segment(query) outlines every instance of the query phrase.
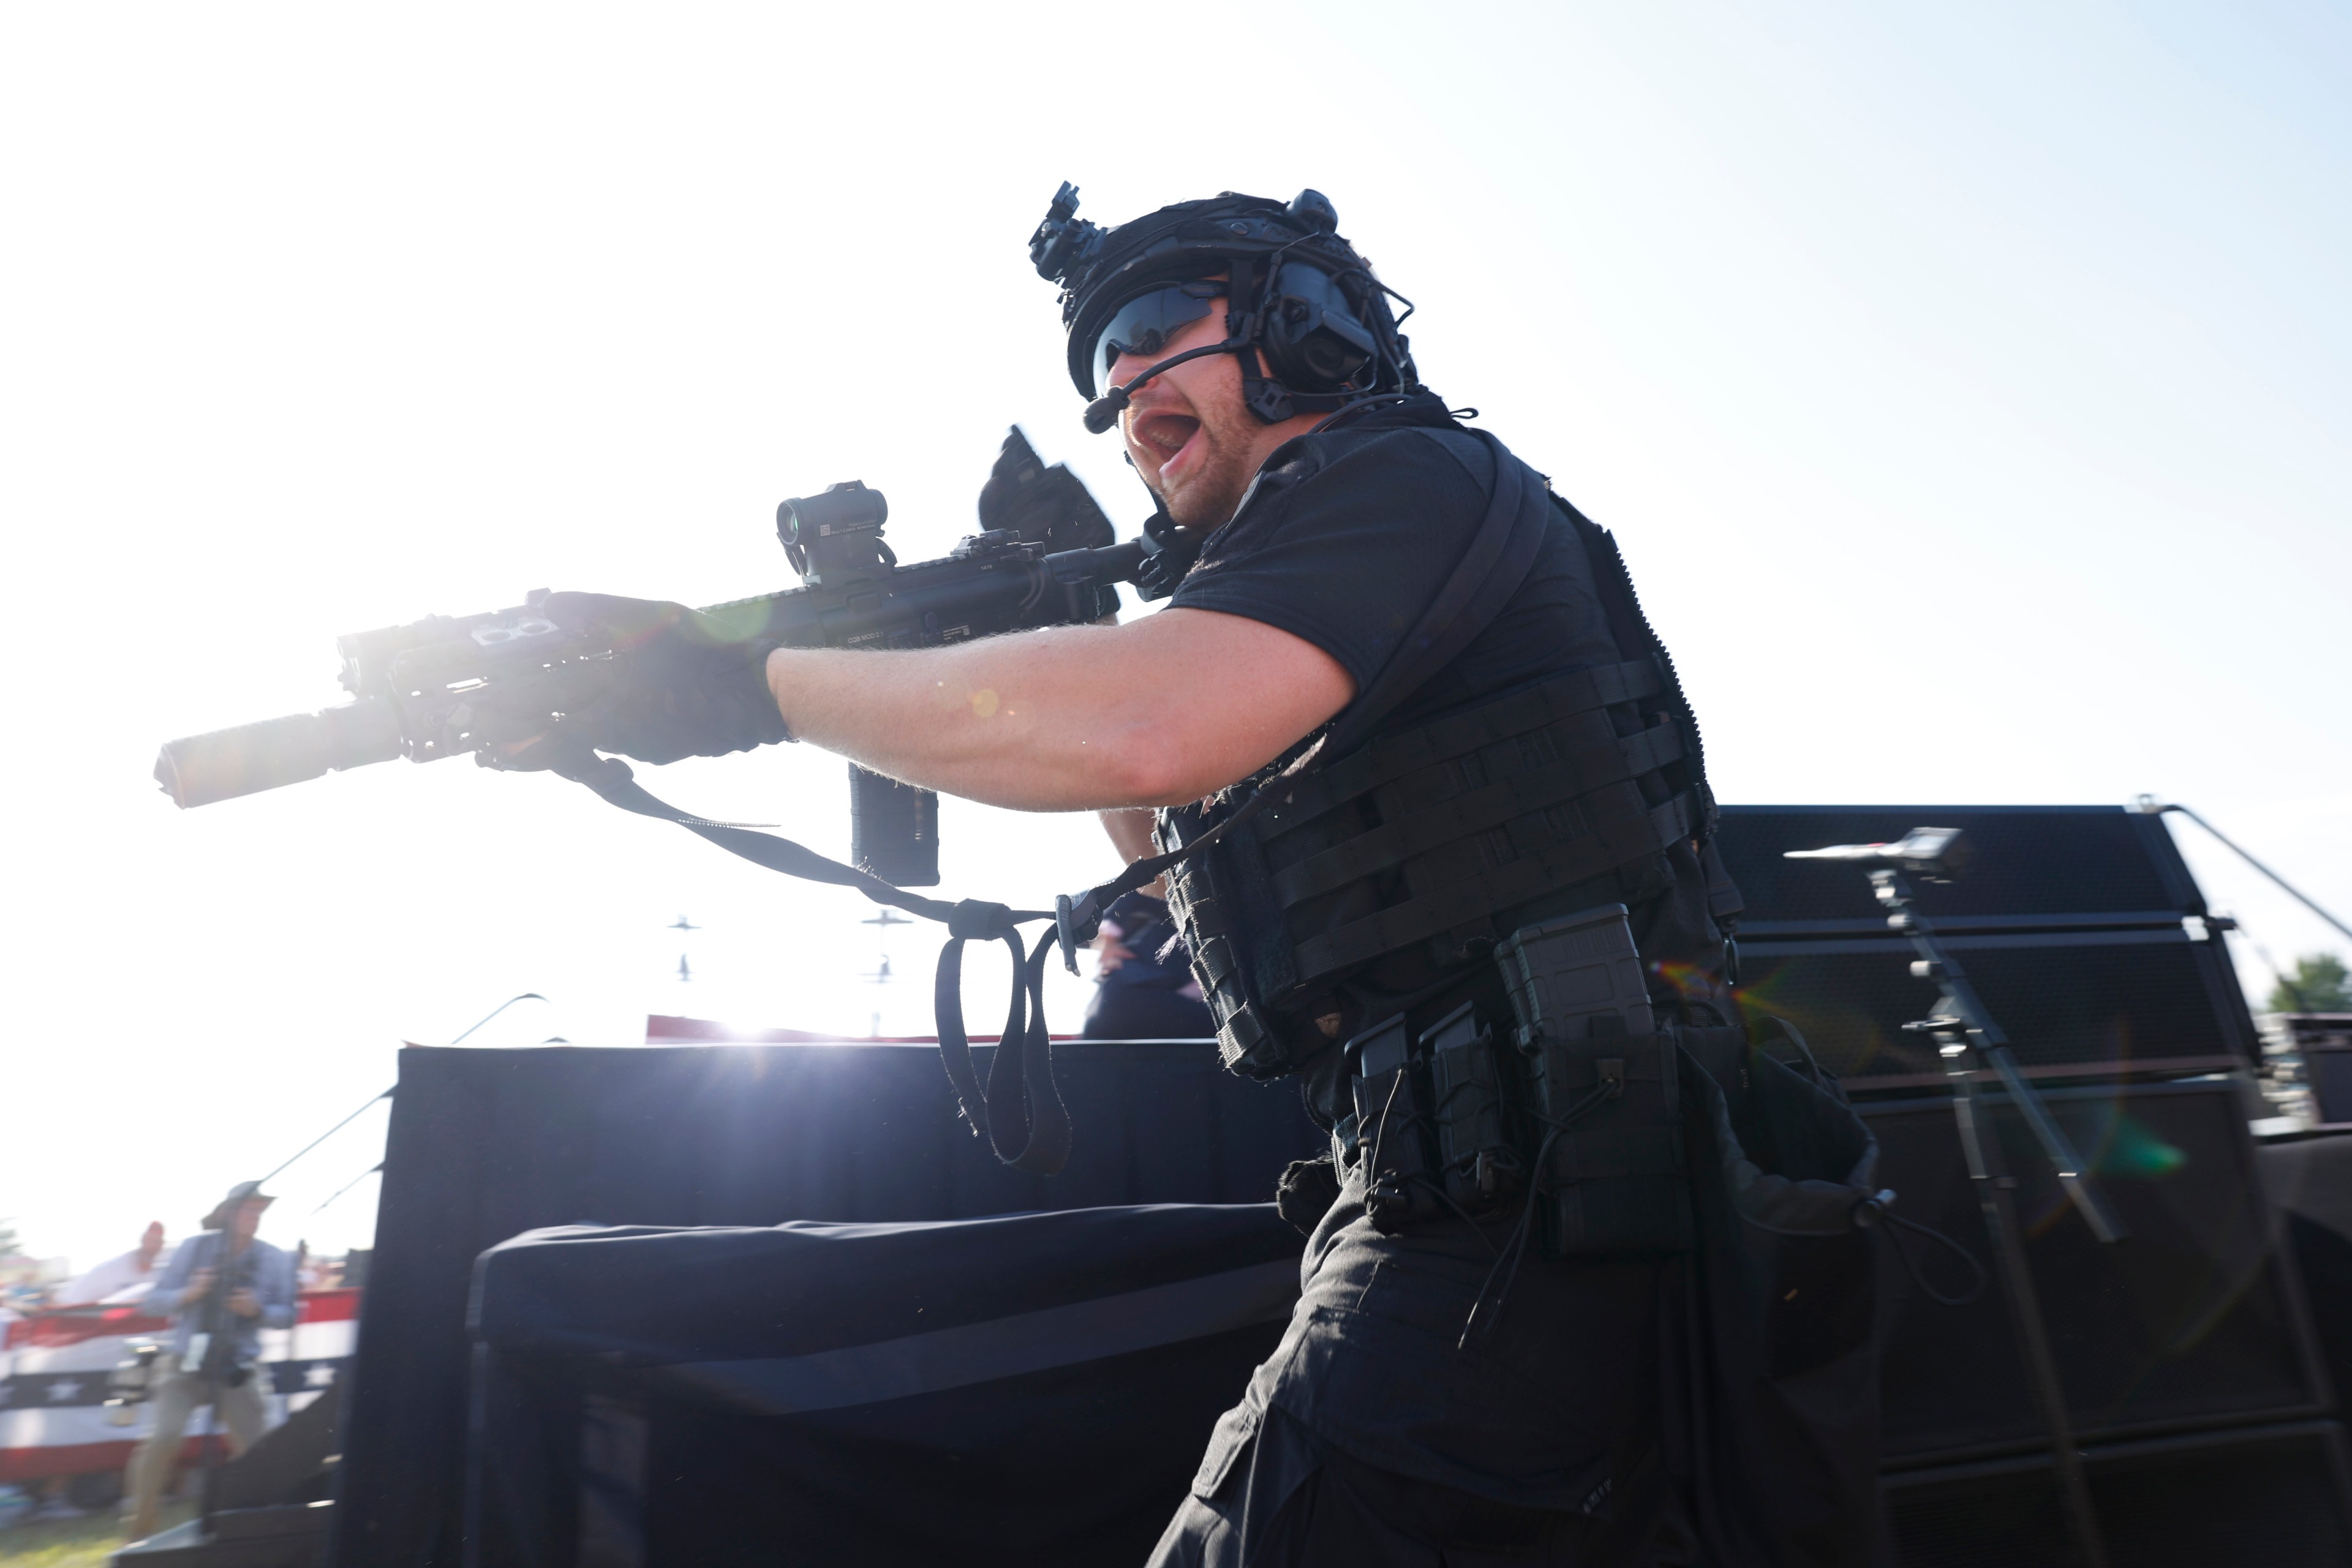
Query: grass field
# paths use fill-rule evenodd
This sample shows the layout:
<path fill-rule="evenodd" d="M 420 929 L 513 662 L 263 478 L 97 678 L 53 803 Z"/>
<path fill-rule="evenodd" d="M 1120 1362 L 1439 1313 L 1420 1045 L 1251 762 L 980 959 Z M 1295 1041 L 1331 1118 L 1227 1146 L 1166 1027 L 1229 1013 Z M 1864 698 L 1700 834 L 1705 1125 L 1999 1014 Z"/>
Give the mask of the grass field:
<path fill-rule="evenodd" d="M 28 1523 L 0 1531 L 0 1568 L 101 1568 L 110 1553 L 121 1544 L 121 1526 L 111 1510 L 92 1512 L 80 1520 Z M 177 1502 L 167 1505 L 162 1517 L 164 1529 L 192 1517 L 195 1508 L 192 1502 Z"/>

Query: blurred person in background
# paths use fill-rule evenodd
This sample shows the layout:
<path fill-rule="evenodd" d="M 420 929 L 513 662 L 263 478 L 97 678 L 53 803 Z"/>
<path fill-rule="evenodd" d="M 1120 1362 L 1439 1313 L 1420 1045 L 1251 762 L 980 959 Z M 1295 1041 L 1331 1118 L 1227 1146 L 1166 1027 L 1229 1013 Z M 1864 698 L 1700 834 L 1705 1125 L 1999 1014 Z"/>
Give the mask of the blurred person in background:
<path fill-rule="evenodd" d="M 340 1273 L 340 1261 L 321 1255 L 310 1253 L 304 1241 L 298 1254 L 299 1262 L 298 1281 L 299 1288 L 306 1290 L 332 1289 L 336 1287 Z"/>
<path fill-rule="evenodd" d="M 134 1288 L 151 1288 L 167 1260 L 164 1228 L 161 1221 L 150 1221 L 136 1249 L 106 1260 L 68 1282 L 61 1289 L 56 1303 L 60 1306 L 86 1305 L 107 1301 Z"/>
<path fill-rule="evenodd" d="M 1085 1016 L 1079 1037 L 1091 1040 L 1207 1040 L 1214 1036 L 1214 1026 L 1163 899 L 1140 891 L 1121 896 L 1105 914 L 1096 946 L 1098 958 L 1097 990 Z"/>
<path fill-rule="evenodd" d="M 295 1317 L 296 1284 L 292 1257 L 256 1236 L 271 1199 L 255 1181 L 236 1184 L 205 1219 L 203 1231 L 178 1247 L 148 1297 L 160 1314 L 169 1312 L 173 1325 L 165 1345 L 165 1373 L 152 1396 L 153 1427 L 133 1453 L 125 1474 L 129 1539 L 141 1540 L 154 1533 L 161 1495 L 176 1465 L 189 1417 L 201 1405 L 214 1406 L 213 1431 L 226 1426 L 232 1458 L 260 1437 L 268 1418 L 262 1382 L 256 1374 L 261 1328 L 290 1328 Z"/>
<path fill-rule="evenodd" d="M 1216 1029 L 1171 919 L 1161 882 L 1156 881 L 1120 898 L 1106 911 L 1095 946 L 1097 955 L 1097 989 L 1078 1033 L 1088 1040 L 1209 1039 Z M 1153 816 L 1147 811 L 1106 811 L 1100 816 L 1115 845 L 1129 862 L 1156 852 L 1150 840 Z"/>
<path fill-rule="evenodd" d="M 51 1305 L 60 1308 L 94 1305 L 122 1297 L 120 1306 L 144 1300 L 167 1259 L 164 1227 L 160 1221 L 151 1221 L 135 1249 L 103 1261 L 56 1289 Z M 26 1517 L 34 1521 L 58 1521 L 81 1517 L 84 1510 L 71 1503 L 64 1477 L 28 1482 L 29 1491 L 40 1500 Z"/>

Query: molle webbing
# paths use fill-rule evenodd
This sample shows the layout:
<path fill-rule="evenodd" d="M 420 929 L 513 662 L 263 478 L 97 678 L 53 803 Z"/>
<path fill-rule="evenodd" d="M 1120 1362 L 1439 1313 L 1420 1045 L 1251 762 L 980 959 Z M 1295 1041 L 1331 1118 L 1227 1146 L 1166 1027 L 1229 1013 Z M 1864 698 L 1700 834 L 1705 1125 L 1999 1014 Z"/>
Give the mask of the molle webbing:
<path fill-rule="evenodd" d="M 1381 826 L 1349 837 L 1273 876 L 1274 887 L 1286 908 L 1470 837 L 1564 806 L 1661 767 L 1683 755 L 1680 734 L 1664 723 L 1621 739 L 1610 734 L 1607 714 L 1594 712 L 1533 733 L 1501 759 L 1473 752 L 1396 783 L 1391 799 L 1382 801 Z"/>
<path fill-rule="evenodd" d="M 1491 928 L 1491 917 L 1544 895 L 1632 863 L 1691 836 L 1698 811 L 1687 792 L 1654 807 L 1643 805 L 1637 786 L 1628 782 L 1576 803 L 1585 832 L 1512 825 L 1507 847 L 1482 835 L 1458 841 L 1451 851 L 1462 858 L 1444 884 L 1377 913 L 1297 943 L 1296 963 L 1301 984 L 1463 928 Z M 1442 857 L 1432 856 L 1423 865 L 1438 878 L 1448 875 Z"/>
<path fill-rule="evenodd" d="M 1193 972 L 1219 1032 L 1221 1056 L 1228 1068 L 1255 1077 L 1275 1076 L 1293 1066 L 1281 1053 L 1280 1041 L 1269 1037 L 1254 1006 L 1249 977 L 1243 972 L 1234 927 L 1223 903 L 1224 894 L 1210 890 L 1211 866 L 1198 862 L 1180 868 L 1167 881 L 1171 910 L 1185 935 Z"/>
<path fill-rule="evenodd" d="M 1644 659 L 1568 672 L 1514 693 L 1372 742 L 1297 781 L 1282 803 L 1280 816 L 1286 832 L 1335 805 L 1422 768 L 1443 764 L 1495 742 L 1612 704 L 1642 700 L 1664 689 L 1657 664 Z"/>
<path fill-rule="evenodd" d="M 1657 664 L 1647 659 L 1565 674 L 1381 740 L 1308 777 L 1254 826 L 1268 868 L 1270 889 L 1292 931 L 1295 983 L 1304 984 L 1433 938 L 1487 931 L 1488 918 L 1553 891 L 1642 860 L 1692 835 L 1700 809 L 1688 793 L 1666 794 L 1661 771 L 1685 755 L 1682 730 L 1669 721 L 1621 736 L 1615 715 L 1664 689 Z"/>

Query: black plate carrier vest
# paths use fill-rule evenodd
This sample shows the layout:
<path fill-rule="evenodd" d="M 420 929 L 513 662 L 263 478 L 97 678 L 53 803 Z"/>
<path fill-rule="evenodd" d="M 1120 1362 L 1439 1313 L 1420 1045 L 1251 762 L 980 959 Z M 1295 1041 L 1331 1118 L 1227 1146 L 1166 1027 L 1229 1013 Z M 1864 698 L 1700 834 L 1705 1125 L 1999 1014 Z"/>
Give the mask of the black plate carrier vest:
<path fill-rule="evenodd" d="M 1617 871 L 1629 904 L 1663 890 L 1663 853 L 1678 840 L 1704 847 L 1716 826 L 1696 726 L 1667 653 L 1643 616 L 1612 536 L 1554 497 L 1555 526 L 1573 527 L 1587 552 L 1610 626 L 1628 662 L 1550 676 L 1403 730 L 1377 734 L 1353 752 L 1286 783 L 1258 815 L 1167 871 L 1168 894 L 1230 1069 L 1253 1078 L 1280 1077 L 1299 1065 L 1290 1042 L 1344 982 L 1374 961 L 1423 944 L 1439 967 L 1458 967 L 1505 936 L 1497 919 L 1544 896 Z M 1162 851 L 1177 850 L 1216 826 L 1248 792 L 1234 789 L 1223 800 L 1160 812 L 1156 835 Z"/>

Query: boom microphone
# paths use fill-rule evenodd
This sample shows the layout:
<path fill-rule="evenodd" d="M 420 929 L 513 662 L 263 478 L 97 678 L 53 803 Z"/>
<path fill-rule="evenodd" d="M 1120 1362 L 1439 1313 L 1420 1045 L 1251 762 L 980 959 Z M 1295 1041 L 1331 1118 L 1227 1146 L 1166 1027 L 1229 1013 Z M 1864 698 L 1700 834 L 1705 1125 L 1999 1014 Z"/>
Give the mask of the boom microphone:
<path fill-rule="evenodd" d="M 1084 426 L 1089 434 L 1099 435 L 1108 430 L 1129 403 L 1129 395 L 1126 386 L 1120 386 L 1088 404 L 1083 416 Z"/>
<path fill-rule="evenodd" d="M 1197 347 L 1159 362 L 1127 383 L 1115 387 L 1088 404 L 1082 419 L 1088 433 L 1098 435 L 1108 431 L 1129 404 L 1136 390 L 1170 369 L 1187 361 L 1216 353 L 1243 352 L 1252 346 L 1246 339 L 1230 339 L 1217 343 Z"/>

